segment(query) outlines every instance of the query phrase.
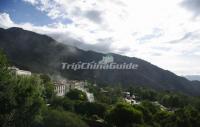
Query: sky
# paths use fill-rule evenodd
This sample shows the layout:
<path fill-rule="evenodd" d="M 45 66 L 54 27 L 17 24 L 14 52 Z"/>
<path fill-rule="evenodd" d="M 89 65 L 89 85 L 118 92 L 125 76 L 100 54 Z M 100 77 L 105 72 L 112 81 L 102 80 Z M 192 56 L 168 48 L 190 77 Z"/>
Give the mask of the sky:
<path fill-rule="evenodd" d="M 132 57 L 140 58 L 145 60 L 166 70 L 169 70 L 179 75 L 200 75 L 200 0 L 0 0 L 0 27 L 2 28 L 17 27 L 43 34 L 47 34 L 56 40 L 65 44 L 72 45 L 85 50 L 92 50 L 105 53 L 111 52 Z"/>

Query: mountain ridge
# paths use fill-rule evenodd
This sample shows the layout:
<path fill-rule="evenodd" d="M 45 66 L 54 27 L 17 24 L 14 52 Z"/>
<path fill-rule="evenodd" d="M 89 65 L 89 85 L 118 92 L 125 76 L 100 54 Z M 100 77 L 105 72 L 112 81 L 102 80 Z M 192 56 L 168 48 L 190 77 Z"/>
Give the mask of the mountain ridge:
<path fill-rule="evenodd" d="M 77 71 L 69 70 L 61 70 L 61 63 L 64 62 L 69 62 L 69 63 L 81 61 L 85 62 L 98 61 L 102 59 L 106 54 L 96 52 L 92 51 L 86 51 L 79 49 L 75 47 L 60 43 L 51 38 L 46 35 L 42 35 L 31 31 L 24 30 L 21 28 L 13 27 L 15 28 L 4 29 L 0 28 L 0 48 L 2 48 L 10 60 L 12 64 L 22 68 L 28 70 L 38 73 L 44 73 L 52 75 L 60 75 L 64 77 L 64 78 L 82 80 L 88 80 L 92 82 L 96 82 L 101 85 L 120 85 L 124 87 L 131 86 L 141 86 L 150 87 L 156 89 L 177 91 L 193 95 L 200 95 L 200 91 L 199 90 L 200 86 L 200 82 L 196 81 L 195 82 L 187 80 L 186 78 L 178 76 L 171 72 L 167 70 L 162 69 L 148 62 L 138 58 L 133 57 L 129 57 L 111 53 L 114 58 L 115 62 L 120 63 L 124 62 L 128 63 L 132 62 L 139 65 L 138 70 L 108 70 L 104 71 L 100 70 L 81 70 Z"/>

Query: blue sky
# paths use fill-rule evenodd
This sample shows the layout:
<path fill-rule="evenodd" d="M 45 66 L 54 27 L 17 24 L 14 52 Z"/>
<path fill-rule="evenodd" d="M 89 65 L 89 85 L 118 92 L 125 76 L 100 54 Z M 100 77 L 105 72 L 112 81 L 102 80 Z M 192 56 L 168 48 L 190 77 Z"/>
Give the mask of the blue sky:
<path fill-rule="evenodd" d="M 53 20 L 46 15 L 45 13 L 38 10 L 33 6 L 20 0 L 0 0 L 0 12 L 5 12 L 9 14 L 12 20 L 16 22 L 17 23 L 22 23 L 29 22 L 35 25 L 43 25 L 53 23 Z"/>
<path fill-rule="evenodd" d="M 160 67 L 174 72 L 180 75 L 200 74 L 200 24 L 200 0 L 0 0 L 0 27 L 6 28 L 13 27 L 21 27 L 24 29 L 34 31 L 38 33 L 46 34 L 58 41 L 67 44 L 76 46 L 79 48 L 87 50 L 92 50 L 105 53 L 111 52 L 133 57 L 137 57 L 148 61 Z"/>

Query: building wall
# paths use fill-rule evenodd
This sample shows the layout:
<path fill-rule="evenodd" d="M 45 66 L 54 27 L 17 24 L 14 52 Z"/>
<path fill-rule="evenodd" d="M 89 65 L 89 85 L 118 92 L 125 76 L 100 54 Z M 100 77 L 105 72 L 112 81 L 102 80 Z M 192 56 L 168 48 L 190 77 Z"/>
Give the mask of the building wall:
<path fill-rule="evenodd" d="M 57 94 L 57 96 L 63 96 L 72 89 L 84 89 L 84 86 L 87 84 L 83 81 L 75 81 L 73 80 L 69 81 L 65 81 L 62 80 L 54 82 L 55 89 L 54 89 Z"/>
<path fill-rule="evenodd" d="M 55 86 L 55 91 L 57 94 L 57 96 L 64 96 L 66 92 L 66 90 L 65 85 L 60 84 L 62 85 L 58 84 L 56 85 Z"/>
<path fill-rule="evenodd" d="M 14 66 L 12 67 L 7 68 L 9 69 L 15 73 L 17 74 L 15 75 L 21 75 L 30 76 L 32 73 L 29 71 L 24 70 L 20 70 L 20 69 Z"/>

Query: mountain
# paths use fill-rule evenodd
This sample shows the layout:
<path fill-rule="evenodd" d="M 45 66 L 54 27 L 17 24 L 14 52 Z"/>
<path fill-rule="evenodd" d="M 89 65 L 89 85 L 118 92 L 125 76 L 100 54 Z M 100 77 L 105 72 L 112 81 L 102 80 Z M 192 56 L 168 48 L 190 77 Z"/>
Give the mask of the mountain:
<path fill-rule="evenodd" d="M 131 62 L 139 65 L 139 68 L 136 70 L 79 70 L 75 71 L 71 70 L 61 70 L 61 63 L 64 62 L 71 63 L 80 61 L 85 62 L 100 61 L 105 54 L 99 53 L 92 51 L 86 51 L 70 46 L 57 42 L 53 39 L 45 35 L 38 34 L 33 32 L 14 27 L 15 28 L 4 29 L 0 28 L 0 48 L 2 48 L 7 55 L 10 61 L 10 63 L 22 69 L 29 70 L 33 72 L 40 73 L 44 73 L 54 75 L 59 75 L 66 78 L 71 79 L 84 80 L 88 80 L 92 82 L 96 82 L 100 85 L 120 85 L 124 87 L 131 86 L 144 86 L 156 89 L 163 90 L 169 90 L 182 92 L 193 95 L 200 95 L 200 82 L 187 80 L 186 78 L 180 77 L 169 71 L 160 68 L 150 63 L 140 59 L 134 57 L 130 57 L 122 56 L 117 54 L 109 53 L 114 57 L 114 61 L 118 63 L 129 63 Z"/>
<path fill-rule="evenodd" d="M 185 77 L 189 80 L 194 81 L 200 81 L 200 75 L 185 75 L 187 76 L 183 76 Z"/>

